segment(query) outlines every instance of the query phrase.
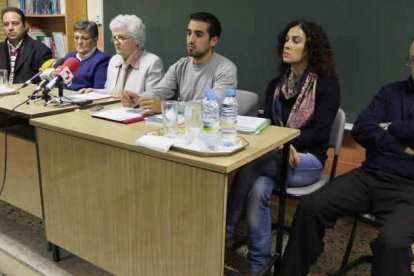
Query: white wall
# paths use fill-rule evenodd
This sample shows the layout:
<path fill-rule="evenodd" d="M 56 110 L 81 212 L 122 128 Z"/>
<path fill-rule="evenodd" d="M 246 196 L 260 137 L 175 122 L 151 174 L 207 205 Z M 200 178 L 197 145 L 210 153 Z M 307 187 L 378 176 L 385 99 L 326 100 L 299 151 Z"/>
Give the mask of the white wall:
<path fill-rule="evenodd" d="M 98 24 L 102 24 L 103 20 L 102 15 L 103 17 L 103 0 L 88 0 L 87 2 L 88 20 L 93 21 L 94 21 Z"/>
<path fill-rule="evenodd" d="M 93 21 L 94 21 L 98 24 L 99 32 L 98 48 L 101 50 L 104 50 L 104 42 L 103 44 L 104 38 L 104 27 L 102 23 L 103 23 L 103 0 L 87 0 L 87 8 L 88 20 Z"/>

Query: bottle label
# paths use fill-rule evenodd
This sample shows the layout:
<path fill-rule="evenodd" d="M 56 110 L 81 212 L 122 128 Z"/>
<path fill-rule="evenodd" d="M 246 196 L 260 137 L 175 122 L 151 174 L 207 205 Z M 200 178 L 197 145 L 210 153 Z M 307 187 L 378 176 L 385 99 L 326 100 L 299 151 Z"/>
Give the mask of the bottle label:
<path fill-rule="evenodd" d="M 221 123 L 222 128 L 236 128 L 237 126 L 237 119 L 235 118 L 222 118 Z"/>
<path fill-rule="evenodd" d="M 203 131 L 209 133 L 215 133 L 219 131 L 219 127 L 218 122 L 214 121 L 203 121 Z"/>

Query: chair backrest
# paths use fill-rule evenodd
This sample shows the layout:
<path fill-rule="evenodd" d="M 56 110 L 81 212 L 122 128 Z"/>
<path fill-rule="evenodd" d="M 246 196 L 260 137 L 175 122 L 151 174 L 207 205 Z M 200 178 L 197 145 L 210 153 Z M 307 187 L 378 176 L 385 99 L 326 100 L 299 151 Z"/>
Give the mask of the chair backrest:
<path fill-rule="evenodd" d="M 259 97 L 256 93 L 248 91 L 242 90 L 238 90 L 237 88 L 236 95 L 236 99 L 238 103 L 238 113 L 239 115 L 252 116 L 257 116 L 258 112 L 259 104 Z"/>
<path fill-rule="evenodd" d="M 346 122 L 346 116 L 344 111 L 340 108 L 339 108 L 335 119 L 333 124 L 331 128 L 329 140 L 329 147 L 332 147 L 334 150 L 334 157 L 331 171 L 330 180 L 332 180 L 335 175 L 336 171 L 336 168 L 340 151 L 342 144 L 345 124 Z"/>

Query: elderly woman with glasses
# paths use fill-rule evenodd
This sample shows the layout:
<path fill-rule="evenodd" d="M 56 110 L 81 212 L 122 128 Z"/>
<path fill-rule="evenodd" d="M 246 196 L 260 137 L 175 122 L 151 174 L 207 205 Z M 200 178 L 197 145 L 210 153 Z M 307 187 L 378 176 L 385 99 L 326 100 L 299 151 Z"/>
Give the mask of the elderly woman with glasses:
<path fill-rule="evenodd" d="M 70 85 L 65 87 L 66 89 L 79 91 L 82 92 L 87 88 L 93 88 L 97 89 L 104 88 L 106 81 L 108 63 L 109 63 L 110 56 L 103 52 L 97 49 L 98 33 L 98 27 L 96 23 L 91 21 L 79 21 L 73 25 L 74 39 L 76 51 L 69 53 L 65 56 L 66 59 L 72 57 L 77 58 L 80 62 L 80 68 L 74 76 Z"/>
<path fill-rule="evenodd" d="M 144 46 L 146 37 L 146 27 L 140 18 L 134 15 L 118 15 L 111 21 L 109 26 L 112 33 L 112 41 L 115 47 L 116 53 L 111 59 L 109 63 L 105 88 L 102 92 L 109 94 L 115 97 L 119 97 L 123 91 L 127 91 L 139 94 L 154 87 L 160 80 L 163 76 L 163 64 L 161 59 L 157 56 L 144 50 Z"/>

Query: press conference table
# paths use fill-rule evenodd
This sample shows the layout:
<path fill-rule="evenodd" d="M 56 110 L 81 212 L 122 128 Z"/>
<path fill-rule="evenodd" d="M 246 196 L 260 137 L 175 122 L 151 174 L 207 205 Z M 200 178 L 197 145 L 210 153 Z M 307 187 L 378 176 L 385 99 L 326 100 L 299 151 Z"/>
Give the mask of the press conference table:
<path fill-rule="evenodd" d="M 24 104 L 16 108 L 13 112 L 13 117 L 17 117 L 21 122 L 17 125 L 8 128 L 7 155 L 7 176 L 3 192 L 0 199 L 9 203 L 42 219 L 42 208 L 40 192 L 36 148 L 36 141 L 33 128 L 29 126 L 28 119 L 53 115 L 73 111 L 79 107 L 75 106 L 57 107 L 53 105 L 44 106 L 44 99 L 30 104 Z M 19 91 L 18 94 L 0 96 L 0 111 L 5 120 L 7 114 L 18 105 L 26 101 L 34 89 L 36 85 L 31 85 Z M 4 168 L 5 140 L 4 129 L 0 134 L 0 179 L 2 182 Z M 109 100 L 107 99 L 101 103 L 114 103 L 114 99 Z M 51 95 L 57 95 L 57 89 L 51 90 Z M 73 94 L 73 91 L 65 91 L 64 94 Z M 20 85 L 14 85 L 14 87 L 20 87 Z"/>
<path fill-rule="evenodd" d="M 274 127 L 269 127 L 261 135 L 243 135 L 250 145 L 245 149 L 232 155 L 223 157 L 201 157 L 173 151 L 162 153 L 135 146 L 135 140 L 146 133 L 160 128 L 143 122 L 127 125 L 91 118 L 89 109 L 81 111 L 34 119 L 30 121 L 36 128 L 40 165 L 46 236 L 49 241 L 117 275 L 222 275 L 224 263 L 226 202 L 228 183 L 228 174 L 247 163 L 280 146 L 299 135 L 299 130 Z"/>

